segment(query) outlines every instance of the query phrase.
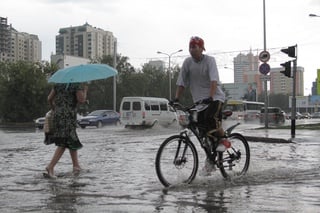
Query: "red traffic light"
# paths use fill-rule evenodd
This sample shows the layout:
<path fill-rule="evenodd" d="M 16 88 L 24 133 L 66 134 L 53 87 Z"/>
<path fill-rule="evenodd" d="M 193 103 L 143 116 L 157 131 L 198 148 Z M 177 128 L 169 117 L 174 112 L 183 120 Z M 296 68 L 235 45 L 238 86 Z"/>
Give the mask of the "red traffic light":
<path fill-rule="evenodd" d="M 291 46 L 285 49 L 281 49 L 281 52 L 283 52 L 287 54 L 288 54 L 289 57 L 295 57 L 295 58 L 297 57 L 297 53 L 296 48 L 297 50 L 297 45 L 293 46 Z"/>

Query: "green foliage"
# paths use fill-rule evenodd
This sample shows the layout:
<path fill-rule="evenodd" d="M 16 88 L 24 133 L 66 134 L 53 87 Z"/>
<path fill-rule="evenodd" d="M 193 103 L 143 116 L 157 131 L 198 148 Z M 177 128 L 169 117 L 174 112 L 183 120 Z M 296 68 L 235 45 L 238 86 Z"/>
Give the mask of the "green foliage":
<path fill-rule="evenodd" d="M 52 87 L 47 81 L 48 77 L 58 69 L 57 65 L 48 63 L 35 63 L 21 61 L 13 63 L 5 62 L 0 63 L 0 120 L 8 122 L 29 122 L 39 117 L 43 117 L 49 108 L 47 101 L 47 97 Z M 148 96 L 169 98 L 169 77 L 167 72 L 162 70 L 158 70 L 152 67 L 147 66 L 143 66 L 141 70 L 135 70 L 133 66 L 128 62 L 128 58 L 117 54 L 117 61 L 116 68 L 118 71 L 116 78 L 116 109 L 118 112 L 121 101 L 124 96 Z M 89 105 L 83 105 L 79 106 L 80 113 L 84 113 L 99 109 L 113 109 L 113 92 L 114 78 L 109 78 L 104 80 L 94 81 L 89 84 L 89 88 L 88 95 Z M 179 73 L 179 66 L 173 68 L 172 73 L 172 98 L 174 94 L 176 88 L 175 84 Z M 103 63 L 113 66 L 113 56 L 102 56 L 104 57 L 90 63 Z M 181 102 L 189 105 L 192 101 L 189 90 L 186 90 Z"/>
<path fill-rule="evenodd" d="M 4 121 L 13 122 L 23 122 L 30 121 L 33 119 L 40 113 L 44 114 L 47 109 L 45 109 L 46 103 L 46 99 L 49 89 L 45 73 L 43 71 L 43 66 L 37 63 L 33 63 L 21 61 L 14 63 L 0 63 L 0 116 Z"/>

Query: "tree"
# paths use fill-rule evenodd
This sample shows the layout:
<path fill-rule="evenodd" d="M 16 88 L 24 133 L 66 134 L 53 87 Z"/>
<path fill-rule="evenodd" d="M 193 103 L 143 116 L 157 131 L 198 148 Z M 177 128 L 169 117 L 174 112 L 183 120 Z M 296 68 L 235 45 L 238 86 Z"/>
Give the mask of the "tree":
<path fill-rule="evenodd" d="M 16 122 L 29 122 L 38 117 L 43 117 L 49 109 L 47 102 L 47 97 L 52 87 L 47 81 L 48 77 L 59 69 L 56 64 L 51 64 L 47 62 L 43 63 L 35 63 L 20 61 L 15 63 L 5 62 L 0 62 L 0 119 L 5 121 Z M 143 66 L 141 70 L 137 70 L 128 62 L 129 58 L 117 54 L 117 62 L 116 67 L 118 74 L 116 77 L 117 99 L 116 106 L 118 110 L 123 96 L 141 96 L 168 97 L 169 81 L 167 72 L 160 71 L 153 67 Z M 103 79 L 105 80 L 92 81 L 89 86 L 88 97 L 90 105 L 86 106 L 79 106 L 79 110 L 90 111 L 100 109 L 109 109 L 113 108 L 113 88 L 114 78 Z M 176 88 L 175 83 L 177 79 L 179 71 L 179 66 L 175 66 L 172 71 L 172 93 L 174 94 Z M 113 56 L 102 56 L 104 57 L 90 63 L 103 63 L 112 66 L 113 60 Z M 185 104 L 193 103 L 189 90 L 186 90 L 181 102 Z"/>
<path fill-rule="evenodd" d="M 113 108 L 113 78 L 107 78 L 109 79 L 100 80 L 91 82 L 90 87 L 88 92 L 89 106 L 89 111 L 97 109 L 104 109 L 108 108 L 109 109 Z M 117 81 L 117 101 L 116 106 L 119 107 L 123 92 L 130 87 L 136 86 L 135 84 L 135 80 L 131 78 L 131 75 L 135 73 L 134 67 L 128 62 L 129 58 L 127 57 L 122 57 L 121 55 L 117 55 L 116 68 L 118 72 L 118 76 L 116 77 Z M 92 63 L 99 63 L 106 64 L 113 67 L 113 55 L 105 55 L 95 61 L 92 61 Z M 129 77 L 129 85 L 122 85 L 128 81 Z"/>
<path fill-rule="evenodd" d="M 154 67 L 146 65 L 145 64 L 142 68 L 142 79 L 141 84 L 143 84 L 143 87 L 141 92 L 141 96 L 156 97 L 164 97 L 168 98 L 169 94 L 168 90 L 169 86 L 168 85 L 168 81 L 169 81 L 167 73 Z"/>
<path fill-rule="evenodd" d="M 46 105 L 47 96 L 50 88 L 47 82 L 46 75 L 43 71 L 43 66 L 38 63 L 20 61 L 15 63 L 1 63 L 0 68 L 0 115 L 4 121 L 15 122 L 24 122 L 33 120 L 40 112 L 43 116 L 47 110 Z"/>

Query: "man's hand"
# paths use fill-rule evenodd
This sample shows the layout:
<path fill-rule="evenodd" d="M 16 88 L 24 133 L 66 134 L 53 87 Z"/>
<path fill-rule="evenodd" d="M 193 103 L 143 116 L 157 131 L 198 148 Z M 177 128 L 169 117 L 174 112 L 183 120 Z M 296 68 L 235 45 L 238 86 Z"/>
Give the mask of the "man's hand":
<path fill-rule="evenodd" d="M 204 99 L 200 102 L 206 104 L 211 104 L 209 103 L 213 102 L 213 98 L 211 97 Z"/>

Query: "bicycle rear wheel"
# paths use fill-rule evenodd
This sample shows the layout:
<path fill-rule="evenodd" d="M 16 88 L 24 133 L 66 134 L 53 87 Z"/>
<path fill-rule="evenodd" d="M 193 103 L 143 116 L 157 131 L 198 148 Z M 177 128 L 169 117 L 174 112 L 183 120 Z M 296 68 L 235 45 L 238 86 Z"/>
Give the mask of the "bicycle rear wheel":
<path fill-rule="evenodd" d="M 218 153 L 218 164 L 221 172 L 224 178 L 231 178 L 236 176 L 240 176 L 246 173 L 249 167 L 250 159 L 250 151 L 248 143 L 244 136 L 238 133 L 233 133 L 227 138 L 229 139 L 231 143 L 231 147 L 226 150 L 226 151 Z"/>
<path fill-rule="evenodd" d="M 183 183 L 191 183 L 195 177 L 197 173 L 198 167 L 198 157 L 196 149 L 193 143 L 188 141 L 185 137 L 179 135 L 175 135 L 166 139 L 161 145 L 157 153 L 156 158 L 155 164 L 156 170 L 157 175 L 161 183 L 166 187 Z"/>

